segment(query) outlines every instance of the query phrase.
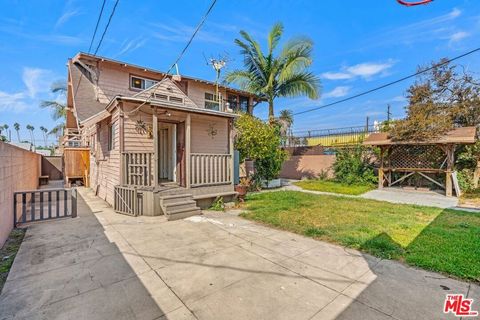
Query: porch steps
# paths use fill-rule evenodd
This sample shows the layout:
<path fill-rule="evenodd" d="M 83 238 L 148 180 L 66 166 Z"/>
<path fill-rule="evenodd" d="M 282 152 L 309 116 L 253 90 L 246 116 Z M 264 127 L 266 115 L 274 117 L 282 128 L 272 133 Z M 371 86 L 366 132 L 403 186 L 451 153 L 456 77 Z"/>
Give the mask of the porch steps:
<path fill-rule="evenodd" d="M 181 219 L 189 217 L 195 215 L 201 215 L 201 209 L 197 206 L 192 194 L 185 193 L 187 194 L 159 195 L 160 201 L 160 205 L 163 212 L 169 221 Z"/>

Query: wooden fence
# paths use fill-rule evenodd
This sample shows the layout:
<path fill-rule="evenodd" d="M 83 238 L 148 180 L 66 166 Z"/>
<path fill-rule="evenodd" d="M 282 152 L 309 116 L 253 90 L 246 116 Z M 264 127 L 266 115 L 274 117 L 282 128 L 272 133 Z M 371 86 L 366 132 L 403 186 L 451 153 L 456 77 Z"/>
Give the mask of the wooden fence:
<path fill-rule="evenodd" d="M 192 187 L 201 186 L 215 185 L 228 184 L 232 182 L 231 170 L 232 160 L 230 154 L 214 154 L 192 153 L 191 156 L 191 172 L 190 181 Z"/>

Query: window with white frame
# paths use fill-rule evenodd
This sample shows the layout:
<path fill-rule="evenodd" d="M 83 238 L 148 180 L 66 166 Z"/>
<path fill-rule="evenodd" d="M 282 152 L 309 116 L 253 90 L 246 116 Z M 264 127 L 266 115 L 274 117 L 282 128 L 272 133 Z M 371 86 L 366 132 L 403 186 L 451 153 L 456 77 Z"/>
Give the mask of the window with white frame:
<path fill-rule="evenodd" d="M 131 76 L 130 79 L 130 85 L 132 89 L 144 90 L 149 88 L 157 83 L 158 81 L 153 80 L 135 76 Z"/>
<path fill-rule="evenodd" d="M 207 109 L 220 111 L 220 106 L 218 96 L 214 95 L 216 94 L 206 92 L 205 95 L 205 108 Z"/>

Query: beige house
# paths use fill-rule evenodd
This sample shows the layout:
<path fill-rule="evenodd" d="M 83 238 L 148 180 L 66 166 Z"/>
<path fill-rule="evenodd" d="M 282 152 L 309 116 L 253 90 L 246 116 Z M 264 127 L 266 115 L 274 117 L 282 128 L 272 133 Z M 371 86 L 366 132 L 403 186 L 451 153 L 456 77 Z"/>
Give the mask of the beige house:
<path fill-rule="evenodd" d="M 228 199 L 234 196 L 233 121 L 238 111 L 250 112 L 257 98 L 249 93 L 202 80 L 178 75 L 167 75 L 158 71 L 84 53 L 79 53 L 68 62 L 67 121 L 63 143 L 67 179 L 80 179 L 115 208 L 117 212 L 135 215 L 155 215 L 166 214 L 169 219 L 182 218 L 199 212 L 199 207 L 206 207 L 217 197 Z M 69 163 L 72 173 L 68 173 Z"/>

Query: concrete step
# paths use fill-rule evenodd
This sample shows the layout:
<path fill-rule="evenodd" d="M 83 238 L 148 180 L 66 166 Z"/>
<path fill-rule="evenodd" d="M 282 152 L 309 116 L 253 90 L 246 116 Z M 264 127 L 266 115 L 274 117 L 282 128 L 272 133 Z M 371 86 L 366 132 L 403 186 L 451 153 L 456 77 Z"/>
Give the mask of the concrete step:
<path fill-rule="evenodd" d="M 166 215 L 168 221 L 172 221 L 187 218 L 196 215 L 201 215 L 201 211 L 200 208 L 197 207 L 196 209 L 184 209 L 172 211 Z"/>
<path fill-rule="evenodd" d="M 196 203 L 194 200 L 189 200 L 185 201 L 181 201 L 165 204 L 164 206 L 167 212 L 183 209 L 195 209 L 197 208 Z"/>
<path fill-rule="evenodd" d="M 175 194 L 177 195 L 173 195 L 159 196 L 160 198 L 161 203 L 166 206 L 172 204 L 172 203 L 185 202 L 192 200 L 193 200 L 193 195 L 191 194 Z"/>

